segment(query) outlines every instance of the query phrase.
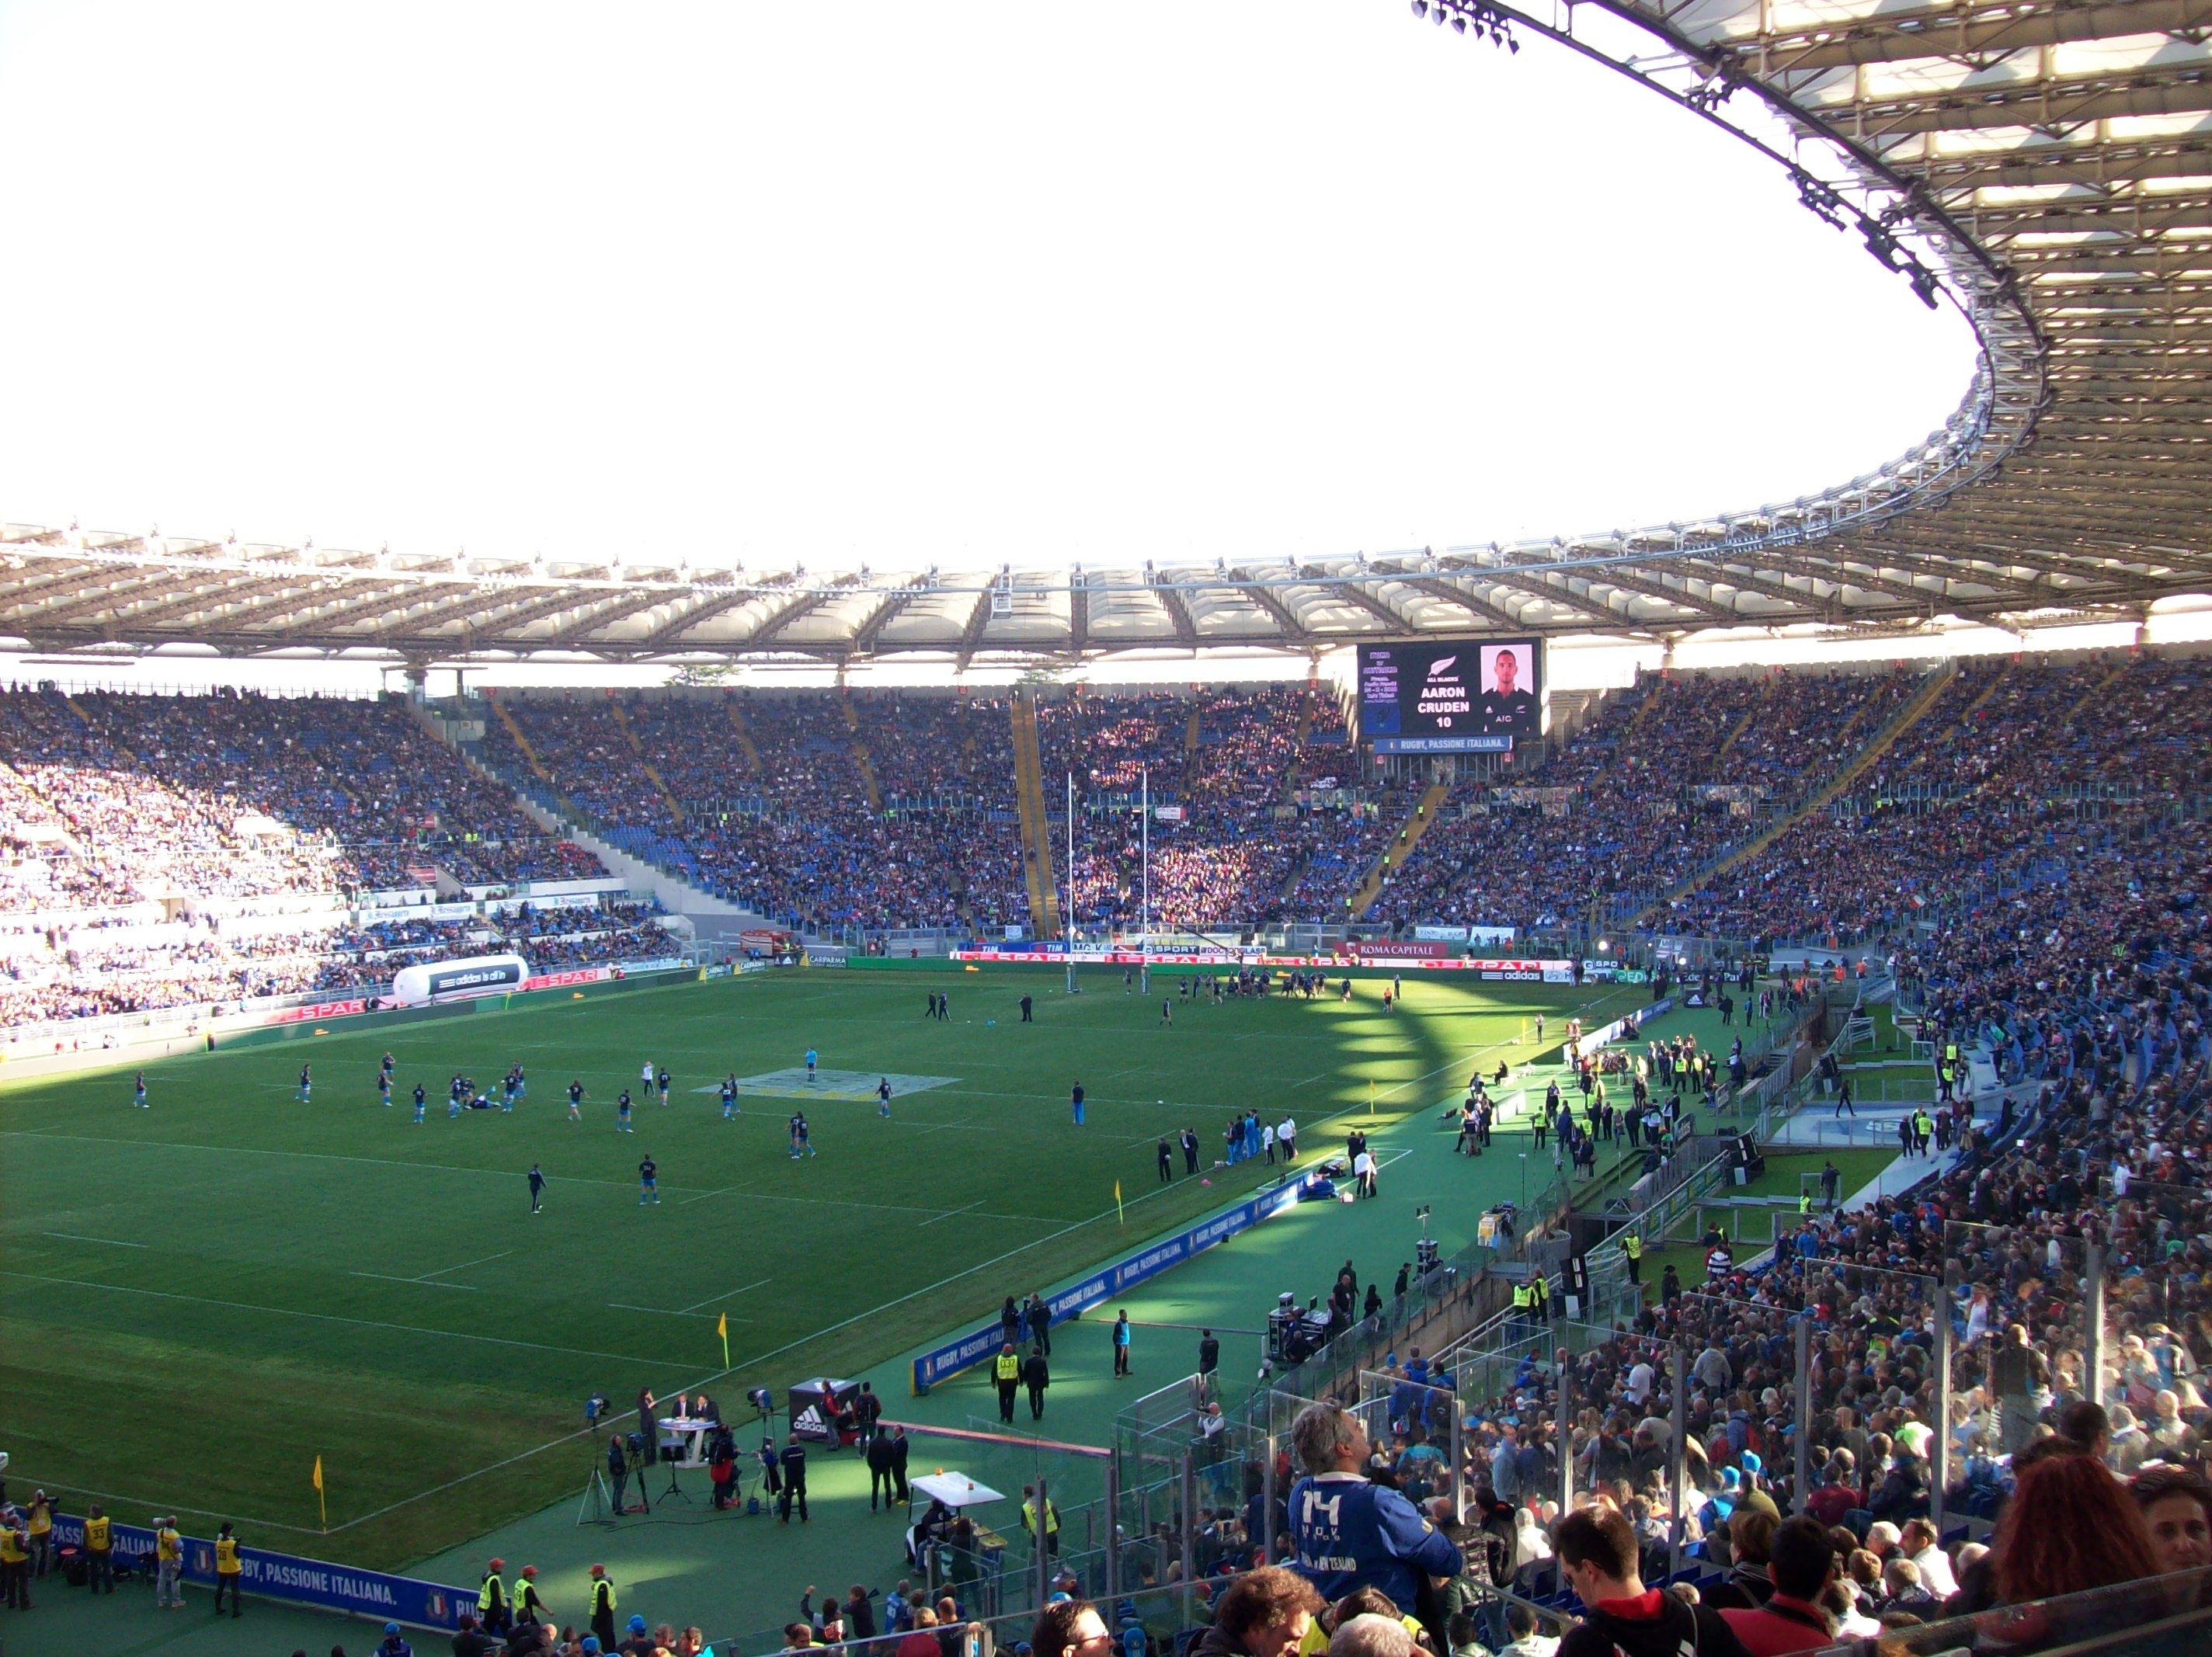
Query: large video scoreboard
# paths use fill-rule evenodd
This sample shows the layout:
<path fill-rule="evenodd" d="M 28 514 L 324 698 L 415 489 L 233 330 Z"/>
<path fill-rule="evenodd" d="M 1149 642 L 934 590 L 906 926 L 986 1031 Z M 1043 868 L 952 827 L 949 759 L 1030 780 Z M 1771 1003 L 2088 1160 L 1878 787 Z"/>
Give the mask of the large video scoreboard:
<path fill-rule="evenodd" d="M 1539 641 L 1467 640 L 1360 646 L 1357 654 L 1362 737 L 1377 754 L 1510 752 L 1516 741 L 1533 741 L 1541 734 L 1541 659 Z"/>

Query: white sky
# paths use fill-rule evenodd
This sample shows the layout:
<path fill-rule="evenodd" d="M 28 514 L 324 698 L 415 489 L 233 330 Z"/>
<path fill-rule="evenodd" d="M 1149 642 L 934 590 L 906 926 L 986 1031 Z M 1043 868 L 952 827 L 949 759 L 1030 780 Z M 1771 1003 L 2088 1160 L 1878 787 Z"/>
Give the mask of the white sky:
<path fill-rule="evenodd" d="M 1129 0 L 1111 8 L 1020 3 L 644 6 L 0 3 L 0 518 L 392 549 L 567 555 L 681 543 L 695 561 L 829 569 L 1333 553 L 1626 526 L 1782 499 L 1872 468 L 1941 424 L 1970 376 L 1968 332 L 1797 206 L 1784 179 L 1735 143 L 1596 67 L 1534 42 L 1513 57 L 1413 21 L 1403 0 Z"/>

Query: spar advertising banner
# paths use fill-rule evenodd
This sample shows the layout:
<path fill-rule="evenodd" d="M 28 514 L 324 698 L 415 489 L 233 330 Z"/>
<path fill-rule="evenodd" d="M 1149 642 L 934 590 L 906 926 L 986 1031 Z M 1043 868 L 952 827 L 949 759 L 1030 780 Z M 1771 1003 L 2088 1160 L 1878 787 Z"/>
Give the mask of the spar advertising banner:
<path fill-rule="evenodd" d="M 249 1547 L 240 1548 L 243 1591 L 325 1610 L 447 1632 L 457 1630 L 460 1614 L 476 1609 L 477 1590 L 389 1575 Z M 155 1538 L 152 1529 L 116 1523 L 110 1531 L 118 1565 L 128 1563 L 134 1571 L 151 1571 Z M 211 1587 L 216 1580 L 214 1541 L 188 1537 L 183 1539 L 184 1580 Z M 56 1514 L 53 1534 L 58 1545 L 82 1547 L 82 1518 Z"/>
<path fill-rule="evenodd" d="M 1303 1174 L 1285 1181 L 1117 1261 L 1045 1297 L 1051 1323 L 1059 1324 L 1136 1284 L 1168 1270 L 1296 1204 Z M 913 1362 L 912 1391 L 916 1394 L 998 1352 L 1003 1340 L 1001 1326 L 995 1319 L 988 1325 L 924 1354 Z"/>

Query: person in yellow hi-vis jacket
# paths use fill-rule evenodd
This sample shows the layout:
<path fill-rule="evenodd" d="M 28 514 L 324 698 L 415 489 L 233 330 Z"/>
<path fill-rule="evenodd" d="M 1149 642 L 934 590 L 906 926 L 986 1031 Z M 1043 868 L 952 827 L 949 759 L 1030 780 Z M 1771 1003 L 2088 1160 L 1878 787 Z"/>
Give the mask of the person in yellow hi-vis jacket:
<path fill-rule="evenodd" d="M 226 1521 L 221 1525 L 215 1545 L 216 1577 L 216 1614 L 221 1615 L 225 1593 L 229 1594 L 234 1618 L 242 1615 L 240 1588 L 242 1578 L 242 1563 L 232 1523 Z"/>
<path fill-rule="evenodd" d="M 30 1552 L 27 1534 L 21 1518 L 9 1521 L 0 1521 L 0 1581 L 3 1581 L 7 1607 L 26 1611 L 32 1608 L 29 1568 Z"/>
<path fill-rule="evenodd" d="M 182 1542 L 174 1515 L 156 1520 L 155 1539 L 155 1587 L 157 1608 L 183 1608 L 185 1602 L 181 1588 Z"/>
<path fill-rule="evenodd" d="M 88 1587 L 93 1594 L 104 1591 L 112 1595 L 114 1590 L 112 1560 L 112 1522 L 100 1504 L 92 1504 L 83 1527 L 88 1565 Z"/>

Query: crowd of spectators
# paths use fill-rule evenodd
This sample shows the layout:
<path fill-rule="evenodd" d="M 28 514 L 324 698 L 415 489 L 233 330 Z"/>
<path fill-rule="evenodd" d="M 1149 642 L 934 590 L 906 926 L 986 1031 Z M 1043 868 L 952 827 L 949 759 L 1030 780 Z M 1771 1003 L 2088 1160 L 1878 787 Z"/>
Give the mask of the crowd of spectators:
<path fill-rule="evenodd" d="M 488 723 L 487 762 L 526 787 L 537 762 L 560 801 L 603 833 L 779 921 L 834 927 L 940 926 L 991 935 L 1028 920 L 1009 704 L 1003 698 L 832 692 L 707 693 L 507 696 L 501 705 L 530 751 L 526 755 L 501 719 Z M 1147 780 L 1157 813 L 1152 832 L 1152 913 L 1161 925 L 1245 924 L 1280 915 L 1322 920 L 1341 911 L 1340 871 L 1362 872 L 1386 830 L 1382 819 L 1414 796 L 1390 793 L 1384 810 L 1358 783 L 1340 707 L 1324 689 L 1301 685 L 1200 694 L 1076 695 L 1040 701 L 1037 723 L 1047 816 L 1058 820 L 1072 775 L 1081 813 L 1073 885 L 1075 913 L 1083 922 L 1133 926 L 1141 915 L 1143 835 L 1136 815 Z M 1054 873 L 1065 852 L 1054 836 Z"/>
<path fill-rule="evenodd" d="M 533 756 L 562 803 L 619 845 L 674 868 L 713 891 L 781 922 L 830 927 L 969 927 L 992 932 L 1026 920 L 1007 704 L 994 699 L 803 693 L 757 696 L 713 693 L 622 696 L 576 693 L 503 698 L 503 707 L 531 750 L 523 755 L 501 719 L 488 725 L 487 761 L 526 787 Z"/>
<path fill-rule="evenodd" d="M 1534 773 L 1514 773 L 1508 783 L 1457 789 L 1403 868 L 1395 871 L 1366 919 L 1392 924 L 1422 921 L 1529 927 L 1581 920 L 1595 906 L 1603 920 L 1630 901 L 1656 896 L 1755 835 L 1771 816 L 1839 770 L 1907 701 L 1917 680 L 1902 671 L 1850 674 L 1780 671 L 1753 676 L 1648 675 Z"/>
<path fill-rule="evenodd" d="M 0 700 L 0 849 L 10 860 L 4 889 L 14 906 L 99 907 L 180 895 L 203 898 L 394 889 L 430 885 L 441 869 L 465 884 L 603 877 L 596 859 L 524 817 L 507 792 L 477 776 L 394 699 L 274 698 L 232 693 L 170 696 L 85 691 L 74 696 L 15 687 Z"/>
<path fill-rule="evenodd" d="M 1743 866 L 1673 907 L 1664 923 L 1670 930 L 1846 942 L 1893 932 L 1931 917 L 1931 907 L 1958 909 L 1988 897 L 2004 903 L 2022 887 L 2083 881 L 2124 887 L 2142 857 L 2157 854 L 2164 824 L 2198 811 L 2212 777 L 2212 674 L 2201 658 L 2163 659 L 2148 653 L 2063 665 L 2008 663 L 1964 667 L 1930 709 L 1832 808 L 1802 820 Z"/>
<path fill-rule="evenodd" d="M 523 816 L 507 791 L 479 776 L 395 700 L 58 692 L 14 687 L 0 694 L 0 1022 L 9 1026 L 249 999 L 370 981 L 360 950 L 335 930 L 348 907 L 374 892 L 425 892 L 441 881 L 498 888 L 535 880 L 604 879 L 599 859 Z M 670 950 L 648 927 L 635 924 L 617 949 Z"/>

